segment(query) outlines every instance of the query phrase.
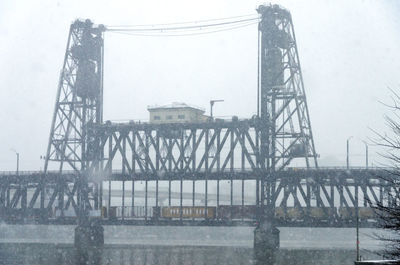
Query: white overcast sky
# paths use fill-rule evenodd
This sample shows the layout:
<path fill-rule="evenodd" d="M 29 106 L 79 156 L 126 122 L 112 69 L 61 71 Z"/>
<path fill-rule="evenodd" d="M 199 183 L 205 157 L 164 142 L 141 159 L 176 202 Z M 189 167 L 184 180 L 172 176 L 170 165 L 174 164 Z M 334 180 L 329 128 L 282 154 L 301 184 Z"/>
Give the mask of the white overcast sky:
<path fill-rule="evenodd" d="M 344 165 L 346 140 L 350 136 L 355 136 L 351 141 L 351 160 L 353 165 L 362 165 L 364 148 L 362 141 L 372 135 L 368 127 L 384 131 L 383 114 L 389 110 L 378 101 L 388 101 L 389 92 L 387 86 L 400 90 L 399 81 L 400 58 L 399 47 L 399 15 L 400 5 L 394 1 L 321 1 L 293 1 L 274 1 L 289 9 L 292 13 L 317 152 L 321 155 L 321 163 L 328 165 Z M 247 0 L 204 0 L 200 1 L 178 0 L 141 1 L 137 0 L 89 1 L 78 0 L 58 1 L 53 0 L 23 1 L 1 0 L 0 8 L 0 170 L 15 170 L 15 155 L 12 148 L 21 154 L 21 170 L 39 170 L 43 163 L 39 158 L 46 151 L 58 80 L 65 50 L 69 25 L 77 18 L 90 18 L 96 23 L 111 25 L 154 24 L 220 18 L 254 13 L 257 6 L 264 2 Z M 104 118 L 113 120 L 148 119 L 147 105 L 159 104 L 180 101 L 204 107 L 208 111 L 210 98 L 225 99 L 224 103 L 215 106 L 215 116 L 228 116 L 251 117 L 256 110 L 257 46 L 257 26 L 253 26 L 237 30 L 200 36 L 168 38 L 127 36 L 105 33 L 105 75 Z M 371 160 L 375 159 L 374 147 L 370 147 Z"/>

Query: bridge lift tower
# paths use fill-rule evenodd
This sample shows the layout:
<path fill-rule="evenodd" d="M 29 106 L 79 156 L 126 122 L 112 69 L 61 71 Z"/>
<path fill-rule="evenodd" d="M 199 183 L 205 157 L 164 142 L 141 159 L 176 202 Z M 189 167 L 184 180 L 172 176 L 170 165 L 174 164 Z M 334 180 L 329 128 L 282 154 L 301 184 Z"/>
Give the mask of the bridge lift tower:
<path fill-rule="evenodd" d="M 103 120 L 103 60 L 104 56 L 103 35 L 106 28 L 102 25 L 95 25 L 89 20 L 83 21 L 77 20 L 70 27 L 66 51 L 62 70 L 60 76 L 50 134 L 44 169 L 46 174 L 50 162 L 56 167 L 60 174 L 66 169 L 74 171 L 78 177 L 78 220 L 79 224 L 75 232 L 75 244 L 81 245 L 102 245 L 104 240 L 102 227 L 94 225 L 89 222 L 89 212 L 91 208 L 89 199 L 88 172 L 89 163 L 102 153 L 93 149 L 94 145 L 89 126 L 93 124 L 102 124 Z M 64 200 L 60 199 L 58 207 L 64 216 Z M 63 186 L 59 185 L 61 190 L 60 197 L 64 197 Z"/>
<path fill-rule="evenodd" d="M 317 159 L 304 87 L 299 58 L 292 19 L 290 12 L 277 5 L 261 5 L 257 10 L 261 17 L 259 24 L 259 90 L 258 94 L 259 114 L 264 127 L 261 131 L 261 167 L 266 175 L 262 178 L 263 196 L 262 200 L 264 204 L 259 219 L 259 225 L 255 230 L 255 244 L 254 249 L 257 260 L 267 260 L 273 257 L 273 253 L 268 253 L 268 249 L 272 250 L 279 246 L 279 232 L 269 220 L 273 220 L 275 186 L 274 173 L 286 168 L 294 158 L 303 158 L 306 166 L 318 167 Z"/>
<path fill-rule="evenodd" d="M 295 158 L 304 158 L 306 167 L 312 166 L 317 167 L 317 155 L 315 149 L 305 92 L 291 15 L 288 11 L 276 5 L 271 6 L 260 6 L 257 10 L 261 16 L 261 20 L 259 24 L 260 43 L 261 47 L 259 53 L 260 60 L 259 77 L 260 81 L 259 92 L 260 117 L 265 123 L 266 128 L 262 131 L 261 142 L 261 150 L 265 159 L 265 168 L 272 172 L 284 169 Z"/>

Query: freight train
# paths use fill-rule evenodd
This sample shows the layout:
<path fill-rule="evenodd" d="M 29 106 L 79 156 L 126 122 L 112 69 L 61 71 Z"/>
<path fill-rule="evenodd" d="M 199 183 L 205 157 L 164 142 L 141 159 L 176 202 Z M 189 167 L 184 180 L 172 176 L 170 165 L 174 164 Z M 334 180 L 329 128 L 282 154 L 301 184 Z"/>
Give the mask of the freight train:
<path fill-rule="evenodd" d="M 106 207 L 103 207 L 101 217 L 105 218 L 118 219 L 124 218 L 129 219 L 141 218 L 162 219 L 198 219 L 221 220 L 229 221 L 230 220 L 255 220 L 257 215 L 257 206 L 253 205 L 221 205 L 217 207 L 215 206 L 202 207 L 204 206 L 172 206 L 150 207 L 139 206 L 129 207 L 125 207 L 111 206 L 108 213 Z M 274 208 L 274 215 L 275 219 L 285 222 L 286 221 L 294 222 L 298 221 L 302 221 L 306 219 L 310 220 L 327 222 L 333 218 L 338 218 L 344 220 L 354 220 L 357 208 L 351 207 L 280 207 Z M 373 208 L 366 207 L 358 207 L 359 219 L 364 220 L 377 219 L 377 215 Z"/>
<path fill-rule="evenodd" d="M 257 213 L 257 206 L 253 205 L 221 205 L 219 206 L 210 206 L 206 207 L 202 206 L 163 206 L 159 207 L 131 206 L 120 206 L 102 207 L 101 210 L 89 211 L 90 218 L 98 218 L 112 220 L 177 220 L 204 220 L 228 222 L 231 221 L 256 221 Z M 300 224 L 305 221 L 315 223 L 328 224 L 335 220 L 340 220 L 351 223 L 355 220 L 357 208 L 352 207 L 276 207 L 274 210 L 274 219 L 283 224 L 288 223 L 294 224 L 298 223 Z M 30 209 L 29 215 L 23 214 L 22 209 L 11 209 L 4 213 L 8 221 L 13 221 L 21 219 L 37 221 L 45 218 L 51 220 L 62 218 L 72 223 L 76 222 L 77 216 L 74 209 L 71 207 L 63 212 L 58 209 Z M 367 207 L 358 207 L 358 214 L 361 222 L 368 222 L 377 220 L 377 214 L 374 209 Z"/>

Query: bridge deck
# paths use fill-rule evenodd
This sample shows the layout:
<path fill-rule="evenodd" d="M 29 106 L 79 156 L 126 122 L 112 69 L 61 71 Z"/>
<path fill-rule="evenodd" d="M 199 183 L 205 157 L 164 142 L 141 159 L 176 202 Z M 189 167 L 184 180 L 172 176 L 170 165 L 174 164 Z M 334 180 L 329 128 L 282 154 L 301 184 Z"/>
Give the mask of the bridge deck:
<path fill-rule="evenodd" d="M 231 172 L 198 172 L 191 174 L 174 172 L 170 174 L 150 174 L 146 176 L 141 172 L 137 174 L 124 174 L 120 172 L 89 177 L 92 211 L 103 217 L 98 220 L 105 225 L 205 225 L 215 226 L 255 225 L 258 215 L 263 208 L 259 181 L 267 181 L 266 177 L 250 170 L 240 170 Z M 356 211 L 359 211 L 361 227 L 374 227 L 379 219 L 370 206 L 375 203 L 392 204 L 399 203 L 399 189 L 385 179 L 389 173 L 386 169 L 322 169 L 318 170 L 288 169 L 267 177 L 269 181 L 275 185 L 275 192 L 271 198 L 274 203 L 274 221 L 281 226 L 295 226 L 348 227 L 355 226 Z M 10 172 L 0 174 L 0 218 L 6 222 L 13 223 L 75 224 L 78 203 L 77 184 L 80 176 L 72 172 L 65 172 L 61 175 L 54 172 L 22 172 L 17 175 Z"/>

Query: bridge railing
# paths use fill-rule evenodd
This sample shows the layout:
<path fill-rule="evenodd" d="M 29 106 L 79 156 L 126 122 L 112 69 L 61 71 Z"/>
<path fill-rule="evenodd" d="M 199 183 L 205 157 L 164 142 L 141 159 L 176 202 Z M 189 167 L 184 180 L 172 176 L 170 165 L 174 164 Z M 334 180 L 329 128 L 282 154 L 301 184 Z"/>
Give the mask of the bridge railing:
<path fill-rule="evenodd" d="M 23 176 L 36 175 L 44 174 L 44 171 L 40 170 L 30 170 L 26 171 L 20 171 L 19 170 L 18 175 L 16 171 L 0 171 L 0 176 L 6 176 L 13 175 L 11 176 L 19 175 Z M 68 175 L 76 173 L 75 171 L 71 170 L 63 170 L 62 174 L 64 174 Z M 46 172 L 49 174 L 58 174 L 59 172 L 58 170 L 50 171 L 52 170 Z"/>
<path fill-rule="evenodd" d="M 348 169 L 345 167 L 333 166 L 335 167 L 320 167 L 316 168 L 298 167 L 287 167 L 282 171 L 307 171 L 330 170 L 340 170 L 342 171 Z M 27 171 L 18 171 L 18 175 L 16 171 L 0 171 L 0 176 L 12 176 L 19 175 L 23 176 L 36 175 L 44 174 L 44 171 L 40 170 L 29 170 Z M 357 170 L 368 170 L 372 171 L 383 170 L 391 171 L 394 168 L 386 167 L 362 167 L 356 166 L 358 167 L 350 167 L 348 171 Z M 242 169 L 244 168 L 234 168 L 232 172 L 253 172 L 254 170 L 250 168 Z M 111 174 L 124 174 L 123 169 L 113 169 Z M 69 175 L 77 173 L 73 170 L 63 170 L 62 174 Z M 46 174 L 53 174 L 51 175 L 59 174 L 59 170 L 48 170 Z M 207 172 L 221 172 L 220 170 L 216 169 L 212 169 Z M 227 169 L 222 172 L 228 173 L 231 171 Z M 135 173 L 141 173 L 141 170 L 136 170 Z M 204 172 L 207 170 L 201 169 L 200 172 Z M 167 171 L 164 173 L 168 173 Z M 164 171 L 159 171 L 162 172 Z"/>

